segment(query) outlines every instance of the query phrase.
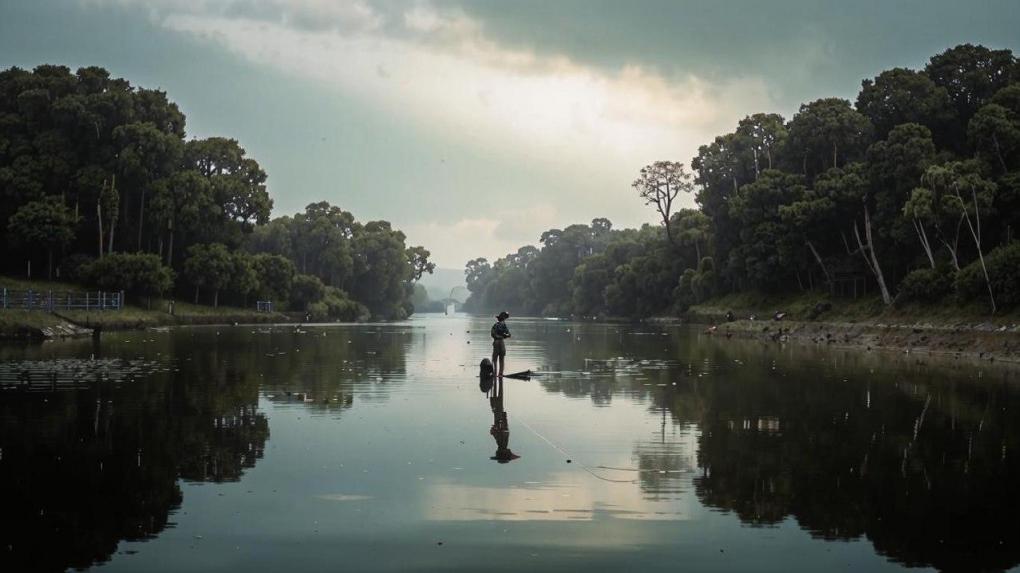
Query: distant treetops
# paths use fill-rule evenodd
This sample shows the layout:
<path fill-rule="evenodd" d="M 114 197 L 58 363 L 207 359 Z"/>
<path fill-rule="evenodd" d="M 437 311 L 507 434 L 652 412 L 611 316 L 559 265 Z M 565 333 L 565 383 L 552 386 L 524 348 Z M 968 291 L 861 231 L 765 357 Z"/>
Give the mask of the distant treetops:
<path fill-rule="evenodd" d="M 856 103 L 829 97 L 803 104 L 790 121 L 773 112 L 748 115 L 731 131 L 700 147 L 688 170 L 682 162 L 658 161 L 643 168 L 632 186 L 655 211 L 660 225 L 614 231 L 607 219 L 543 232 L 540 249 L 530 245 L 494 262 L 478 258 L 466 264 L 470 308 L 561 315 L 639 317 L 676 312 L 718 293 L 756 290 L 775 293 L 850 291 L 850 284 L 880 294 L 885 304 L 952 301 L 965 304 L 983 302 L 991 312 L 1020 304 L 1020 243 L 1015 239 L 1020 222 L 1020 65 L 1011 51 L 964 44 L 934 56 L 923 70 L 895 68 L 863 81 Z M 693 193 L 698 209 L 676 209 L 678 194 Z"/>
<path fill-rule="evenodd" d="M 0 216 L 5 242 L 22 255 L 4 257 L 0 271 L 24 273 L 34 258 L 45 254 L 46 274 L 149 296 L 193 289 L 196 300 L 218 304 L 222 292 L 234 303 L 243 304 L 252 296 L 276 299 L 277 307 L 308 312 L 319 318 L 402 317 L 411 312 L 412 283 L 434 268 L 424 247 L 406 247 L 404 235 L 384 221 L 357 223 L 352 215 L 325 203 L 310 204 L 305 213 L 269 221 L 273 202 L 266 189 L 267 174 L 236 140 L 223 138 L 186 139 L 184 115 L 163 91 L 135 87 L 98 67 L 81 68 L 74 73 L 64 66 L 44 65 L 29 71 L 15 67 L 0 71 Z M 294 284 L 314 284 L 318 286 L 292 297 Z M 109 256 L 118 264 L 101 264 Z"/>

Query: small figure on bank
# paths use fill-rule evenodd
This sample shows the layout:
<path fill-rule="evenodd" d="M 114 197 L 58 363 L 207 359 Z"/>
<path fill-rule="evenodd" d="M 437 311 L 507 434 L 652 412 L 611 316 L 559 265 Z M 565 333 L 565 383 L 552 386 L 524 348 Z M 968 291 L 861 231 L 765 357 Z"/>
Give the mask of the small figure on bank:
<path fill-rule="evenodd" d="M 493 346 L 492 361 L 494 369 L 498 374 L 499 379 L 503 377 L 504 373 L 506 350 L 505 339 L 510 338 L 511 334 L 505 321 L 510 316 L 508 312 L 502 311 L 496 317 L 497 322 L 491 328 L 490 333 L 493 340 Z"/>

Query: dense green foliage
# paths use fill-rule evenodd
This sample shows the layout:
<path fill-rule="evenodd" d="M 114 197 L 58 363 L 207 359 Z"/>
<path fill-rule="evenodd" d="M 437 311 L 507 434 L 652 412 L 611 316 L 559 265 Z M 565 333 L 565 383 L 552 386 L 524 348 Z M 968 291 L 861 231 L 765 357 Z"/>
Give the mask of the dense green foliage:
<path fill-rule="evenodd" d="M 901 304 L 913 302 L 926 303 L 936 303 L 952 293 L 954 288 L 953 279 L 950 268 L 942 266 L 938 268 L 923 268 L 914 270 L 907 274 L 899 284 L 895 302 Z"/>
<path fill-rule="evenodd" d="M 266 188 L 267 174 L 236 140 L 218 137 L 186 139 L 184 115 L 164 92 L 136 87 L 96 66 L 77 69 L 45 64 L 29 71 L 14 67 L 0 71 L 0 217 L 6 255 L 0 263 L 0 272 L 23 272 L 40 255 L 68 279 L 105 285 L 111 290 L 136 290 L 132 283 L 103 260 L 117 254 L 144 253 L 149 271 L 147 292 L 193 292 L 197 302 L 204 291 L 215 306 L 223 292 L 233 303 L 246 305 L 252 297 L 275 300 L 281 309 L 291 297 L 290 289 L 297 270 L 317 277 L 335 289 L 325 319 L 370 314 L 385 318 L 403 317 L 414 310 L 410 302 L 413 283 L 434 268 L 424 247 L 406 247 L 404 235 L 382 220 L 359 224 L 351 214 L 323 202 L 310 205 L 303 214 L 269 221 L 273 203 Z M 90 261 L 84 257 L 95 258 L 89 273 L 80 272 Z M 174 286 L 163 279 L 176 276 L 182 278 Z"/>
<path fill-rule="evenodd" d="M 1012 52 L 964 44 L 934 56 L 923 70 L 891 69 L 865 81 L 855 103 L 834 97 L 805 103 L 789 121 L 774 113 L 756 113 L 741 120 L 734 130 L 701 147 L 691 162 L 693 179 L 681 162 L 657 161 L 642 169 L 633 185 L 642 201 L 652 206 L 661 225 L 614 231 L 607 219 L 545 232 L 540 247 L 527 246 L 492 263 L 482 258 L 467 262 L 468 308 L 555 315 L 640 317 L 676 312 L 716 294 L 746 291 L 788 293 L 812 290 L 837 296 L 865 285 L 885 301 L 935 303 L 950 297 L 961 303 L 984 301 L 991 311 L 1018 304 L 1016 232 L 1020 222 L 1020 65 Z M 698 209 L 673 209 L 684 193 L 693 193 Z"/>
<path fill-rule="evenodd" d="M 985 257 L 988 270 L 989 282 L 999 304 L 1003 306 L 1014 306 L 1020 303 L 1020 242 L 1014 242 L 1008 245 L 1000 247 L 994 250 Z M 985 295 L 986 284 L 980 261 L 975 261 L 960 271 L 957 276 L 956 283 L 957 292 L 964 298 L 976 298 Z"/>
<path fill-rule="evenodd" d="M 414 311 L 411 302 L 414 283 L 425 273 L 431 273 L 436 265 L 428 260 L 430 252 L 422 247 L 406 247 L 404 234 L 385 221 L 357 222 L 352 214 L 326 202 L 309 204 L 303 213 L 275 218 L 267 224 L 256 228 L 243 246 L 250 252 L 270 254 L 291 262 L 296 271 L 319 280 L 323 286 L 335 288 L 334 299 L 350 300 L 360 305 L 354 314 L 365 314 L 365 308 L 370 315 L 391 318 L 404 317 Z M 310 299 L 303 293 L 294 300 L 299 310 L 311 310 L 308 305 L 318 302 L 322 297 Z M 305 288 L 307 281 L 294 279 L 294 288 Z M 343 314 L 352 314 L 344 309 Z"/>
<path fill-rule="evenodd" d="M 161 263 L 157 255 L 140 253 L 115 253 L 85 264 L 79 271 L 84 282 L 107 291 L 123 290 L 130 295 L 149 297 L 160 296 L 171 289 L 174 281 L 174 272 Z"/>

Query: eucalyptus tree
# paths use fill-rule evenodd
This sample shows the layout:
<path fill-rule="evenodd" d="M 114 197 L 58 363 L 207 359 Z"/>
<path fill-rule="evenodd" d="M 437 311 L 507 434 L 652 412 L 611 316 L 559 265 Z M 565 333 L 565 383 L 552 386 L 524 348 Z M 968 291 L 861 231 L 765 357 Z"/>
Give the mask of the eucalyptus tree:
<path fill-rule="evenodd" d="M 912 190 L 917 187 L 927 168 L 936 161 L 936 148 L 929 129 L 919 124 L 908 123 L 896 126 L 888 134 L 887 138 L 877 142 L 868 148 L 866 165 L 873 203 L 871 214 L 875 222 L 876 234 L 885 244 L 909 244 L 912 232 L 905 224 L 902 214 L 903 207 L 910 197 Z"/>
<path fill-rule="evenodd" d="M 875 202 L 865 164 L 857 162 L 841 168 L 832 168 L 821 174 L 816 180 L 814 186 L 819 192 L 833 200 L 840 215 L 834 220 L 842 222 L 845 226 L 840 231 L 841 238 L 848 255 L 860 254 L 866 266 L 878 285 L 883 301 L 887 306 L 892 304 L 893 300 L 880 262 L 871 213 L 874 209 Z M 851 238 L 856 247 L 851 247 Z"/>
<path fill-rule="evenodd" d="M 831 283 L 833 278 L 822 252 L 828 253 L 832 246 L 836 244 L 836 234 L 833 230 L 834 223 L 837 223 L 836 212 L 836 203 L 829 197 L 821 194 L 815 189 L 809 189 L 788 204 L 779 206 L 779 217 L 790 234 L 799 237 L 821 270 L 826 283 Z"/>
<path fill-rule="evenodd" d="M 692 247 L 694 251 L 694 258 L 695 264 L 703 258 L 703 248 L 707 248 L 712 238 L 712 220 L 701 211 L 694 209 L 681 209 L 672 215 L 673 225 L 676 230 L 678 244 L 682 247 Z"/>
<path fill-rule="evenodd" d="M 1020 113 L 1014 111 L 996 103 L 989 103 L 978 110 L 968 123 L 968 139 L 979 156 L 985 158 L 998 169 L 1001 175 L 1020 167 Z"/>
<path fill-rule="evenodd" d="M 753 161 L 755 180 L 759 177 L 762 171 L 778 167 L 778 155 L 788 136 L 788 131 L 782 116 L 774 113 L 756 113 L 743 119 L 739 122 L 735 133 L 738 147 L 749 151 Z"/>
<path fill-rule="evenodd" d="M 987 265 L 985 260 L 983 244 L 983 232 L 981 214 L 983 208 L 986 213 L 994 203 L 994 196 L 997 188 L 995 183 L 984 178 L 977 172 L 962 173 L 949 184 L 958 202 L 958 207 L 962 213 L 975 246 L 982 271 L 986 284 L 993 314 L 998 310 Z"/>

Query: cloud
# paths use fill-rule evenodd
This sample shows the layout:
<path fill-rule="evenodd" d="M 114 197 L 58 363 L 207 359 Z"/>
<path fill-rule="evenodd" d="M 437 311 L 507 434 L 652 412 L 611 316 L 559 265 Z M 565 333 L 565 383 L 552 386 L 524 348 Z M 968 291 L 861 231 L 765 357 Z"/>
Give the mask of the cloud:
<path fill-rule="evenodd" d="M 386 16 L 362 0 L 80 0 L 85 5 L 118 5 L 128 7 L 141 6 L 149 9 L 155 18 L 186 14 L 190 15 L 248 19 L 276 23 L 293 28 L 320 31 L 324 30 L 355 31 L 359 32 L 375 30 L 383 25 Z"/>
<path fill-rule="evenodd" d="M 424 244 L 433 254 L 432 260 L 444 268 L 460 268 L 469 260 L 481 256 L 493 261 L 527 244 L 537 245 L 541 232 L 559 224 L 559 215 L 555 208 L 546 203 L 520 208 L 495 208 L 484 216 L 447 221 L 409 222 L 401 224 L 410 244 Z"/>
<path fill-rule="evenodd" d="M 733 124 L 745 110 L 756 108 L 769 99 L 765 83 L 757 78 L 737 78 L 714 83 L 692 75 L 672 80 L 634 63 L 612 72 L 580 65 L 564 57 L 506 49 L 485 39 L 482 26 L 461 15 L 447 16 L 417 5 L 404 14 L 405 30 L 421 37 L 408 37 L 361 28 L 358 33 L 310 30 L 281 21 L 184 13 L 170 15 L 163 21 L 168 28 L 212 41 L 252 61 L 318 81 L 374 103 L 387 113 L 401 115 L 427 128 L 498 153 L 522 155 L 524 159 L 569 164 L 574 169 L 593 169 L 595 173 L 632 174 L 644 163 L 660 158 L 689 159 L 699 145 Z"/>
<path fill-rule="evenodd" d="M 331 89 L 451 149 L 470 149 L 474 164 L 458 163 L 457 187 L 430 190 L 431 180 L 420 181 L 409 197 L 440 196 L 455 206 L 447 224 L 394 220 L 403 228 L 416 226 L 441 263 L 458 265 L 481 253 L 494 258 L 536 240 L 542 230 L 607 215 L 619 226 L 637 225 L 652 218 L 631 193 L 630 182 L 642 165 L 661 159 L 689 161 L 700 145 L 729 129 L 747 112 L 771 109 L 770 93 L 762 77 L 744 76 L 711 79 L 691 73 L 666 75 L 654 67 L 635 61 L 611 68 L 584 64 L 562 54 L 503 45 L 486 32 L 486 24 L 457 8 L 440 10 L 428 3 L 407 4 L 326 1 L 240 0 L 219 3 L 202 0 L 157 0 L 150 4 L 163 27 L 220 47 L 248 61 Z M 141 0 L 88 0 L 134 4 Z M 483 221 L 491 223 L 488 230 L 471 227 Z M 476 254 L 464 258 L 470 247 Z"/>

